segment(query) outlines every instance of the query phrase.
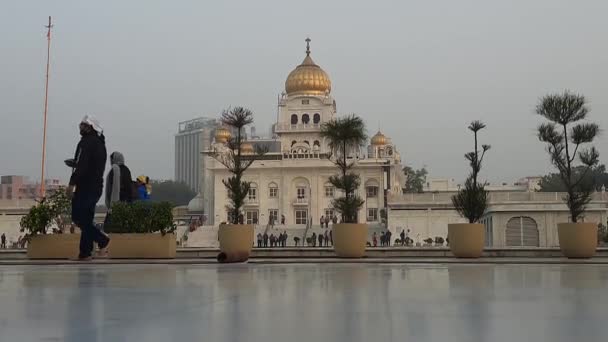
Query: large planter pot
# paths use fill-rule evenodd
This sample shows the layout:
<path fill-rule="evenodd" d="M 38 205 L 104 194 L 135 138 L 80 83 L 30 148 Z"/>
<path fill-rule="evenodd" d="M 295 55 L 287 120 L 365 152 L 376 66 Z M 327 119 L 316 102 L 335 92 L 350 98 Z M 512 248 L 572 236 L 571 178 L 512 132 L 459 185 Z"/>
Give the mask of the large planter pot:
<path fill-rule="evenodd" d="M 250 224 L 237 225 L 231 224 L 224 224 L 219 226 L 218 237 L 220 248 L 220 253 L 218 256 L 218 261 L 223 262 L 240 262 L 248 260 L 254 243 L 254 226 Z"/>
<path fill-rule="evenodd" d="M 355 224 L 347 223 L 342 223 L 338 224 L 334 224 L 332 228 L 334 250 L 338 257 L 347 258 L 362 258 L 365 254 L 366 244 L 368 236 L 368 225 L 356 223 Z"/>
<path fill-rule="evenodd" d="M 558 223 L 558 235 L 560 248 L 564 256 L 571 258 L 590 258 L 595 255 L 597 246 L 597 234 L 598 228 L 596 223 L 586 223 Z"/>
<path fill-rule="evenodd" d="M 448 236 L 450 249 L 454 256 L 461 258 L 479 258 L 483 252 L 485 240 L 485 228 L 483 224 L 457 223 L 459 224 L 448 224 Z"/>
<path fill-rule="evenodd" d="M 79 252 L 80 234 L 46 234 L 42 235 L 36 235 L 31 237 L 27 245 L 27 257 L 30 259 L 74 259 L 78 257 Z"/>
<path fill-rule="evenodd" d="M 163 235 L 159 233 L 145 233 L 141 234 L 130 233 L 126 234 L 109 234 L 111 240 L 108 249 L 108 257 L 119 259 L 172 259 L 176 257 L 176 236 L 172 233 Z"/>

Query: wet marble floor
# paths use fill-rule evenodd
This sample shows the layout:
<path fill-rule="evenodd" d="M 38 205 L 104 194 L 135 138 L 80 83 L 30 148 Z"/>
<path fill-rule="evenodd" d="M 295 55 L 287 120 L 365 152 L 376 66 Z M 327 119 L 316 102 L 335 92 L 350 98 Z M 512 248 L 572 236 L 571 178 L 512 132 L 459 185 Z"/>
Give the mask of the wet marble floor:
<path fill-rule="evenodd" d="M 243 265 L 114 265 L 42 266 L 0 266 L 0 341 L 265 341 L 468 341 L 608 341 L 608 265 L 456 265 L 358 264 L 319 264 Z"/>

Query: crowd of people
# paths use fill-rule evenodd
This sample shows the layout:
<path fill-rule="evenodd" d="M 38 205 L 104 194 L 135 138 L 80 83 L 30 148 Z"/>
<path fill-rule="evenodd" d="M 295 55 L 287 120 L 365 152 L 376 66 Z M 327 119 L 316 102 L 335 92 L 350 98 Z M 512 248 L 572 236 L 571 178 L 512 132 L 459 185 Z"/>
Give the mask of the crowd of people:
<path fill-rule="evenodd" d="M 288 235 L 286 231 L 276 236 L 272 232 L 269 236 L 267 233 L 261 234 L 263 233 L 258 233 L 257 238 L 257 248 L 278 247 L 286 247 L 287 243 Z"/>

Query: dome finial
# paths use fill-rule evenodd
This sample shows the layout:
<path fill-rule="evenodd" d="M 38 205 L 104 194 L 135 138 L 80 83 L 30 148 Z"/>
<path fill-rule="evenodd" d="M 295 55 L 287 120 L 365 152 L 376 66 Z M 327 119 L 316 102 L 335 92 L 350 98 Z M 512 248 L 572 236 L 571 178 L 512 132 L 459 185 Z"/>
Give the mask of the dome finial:
<path fill-rule="evenodd" d="M 305 39 L 306 43 L 306 53 L 308 57 L 310 54 L 310 43 L 311 39 L 308 37 Z"/>

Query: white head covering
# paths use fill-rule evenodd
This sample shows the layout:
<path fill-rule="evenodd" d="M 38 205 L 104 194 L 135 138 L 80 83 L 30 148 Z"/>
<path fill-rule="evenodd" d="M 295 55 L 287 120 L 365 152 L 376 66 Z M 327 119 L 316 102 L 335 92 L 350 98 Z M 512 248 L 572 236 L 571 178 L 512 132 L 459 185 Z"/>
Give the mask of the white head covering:
<path fill-rule="evenodd" d="M 81 122 L 90 125 L 100 136 L 103 132 L 103 129 L 100 124 L 98 120 L 92 115 L 85 115 L 82 120 Z"/>

